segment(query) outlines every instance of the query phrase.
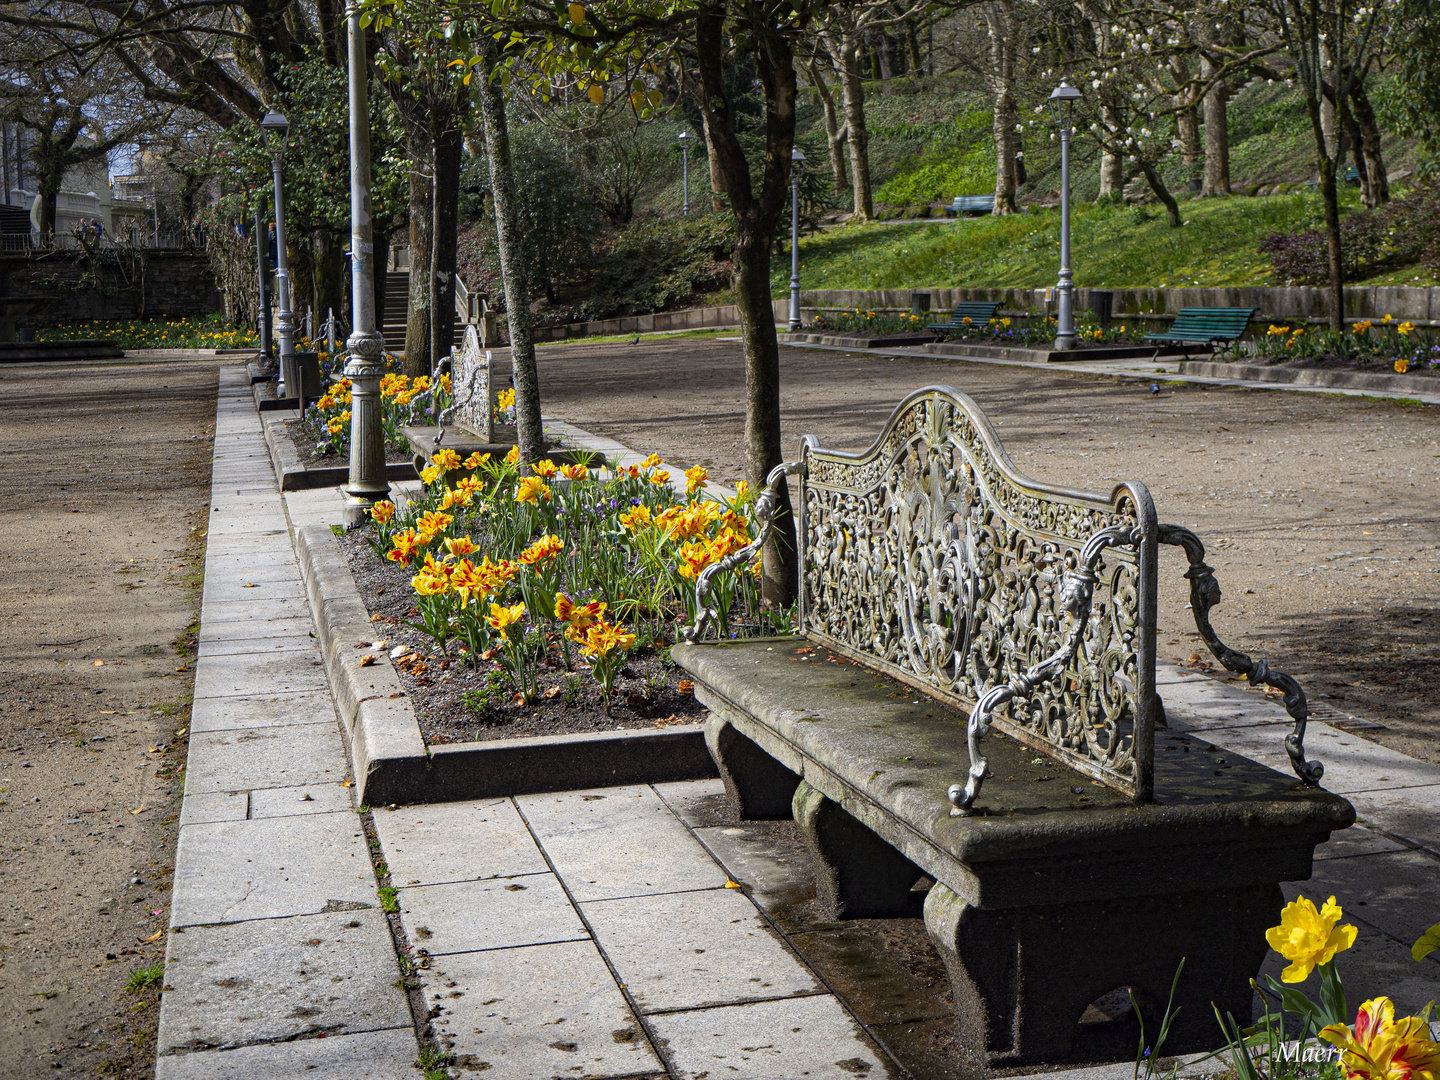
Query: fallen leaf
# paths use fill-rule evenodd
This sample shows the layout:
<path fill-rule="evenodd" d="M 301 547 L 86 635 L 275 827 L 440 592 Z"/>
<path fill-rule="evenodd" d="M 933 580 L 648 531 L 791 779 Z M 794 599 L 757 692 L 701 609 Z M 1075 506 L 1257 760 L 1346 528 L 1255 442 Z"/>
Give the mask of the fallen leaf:
<path fill-rule="evenodd" d="M 104 666 L 104 662 L 103 659 L 98 659 L 94 661 L 93 666 Z"/>
<path fill-rule="evenodd" d="M 1362 535 L 1369 536 L 1373 536 L 1375 533 L 1368 531 L 1362 531 Z"/>
<path fill-rule="evenodd" d="M 372 654 L 366 654 L 359 659 L 359 666 L 370 666 L 374 664 L 376 657 Z"/>
<path fill-rule="evenodd" d="M 739 883 L 729 879 L 725 883 L 724 887 L 728 889 L 741 889 L 742 887 Z"/>
<path fill-rule="evenodd" d="M 1194 664 L 1200 662 L 1200 655 L 1196 652 L 1191 654 L 1188 658 L 1188 662 Z"/>
<path fill-rule="evenodd" d="M 152 916 L 159 916 L 163 915 L 163 909 L 153 909 L 151 912 Z"/>
<path fill-rule="evenodd" d="M 677 685 L 677 689 L 680 694 L 692 694 L 694 690 L 694 685 L 693 681 L 687 680 L 680 680 Z"/>
<path fill-rule="evenodd" d="M 512 699 L 512 704 L 524 704 L 525 699 L 523 693 L 517 692 Z"/>
<path fill-rule="evenodd" d="M 133 809 L 128 812 L 133 815 L 137 815 L 142 813 L 147 809 L 143 806 Z"/>
<path fill-rule="evenodd" d="M 99 713 L 105 715 L 112 715 L 116 714 L 117 710 L 98 710 Z"/>
<path fill-rule="evenodd" d="M 188 733 L 188 728 L 183 728 L 175 731 L 175 737 L 179 738 L 184 736 Z"/>
<path fill-rule="evenodd" d="M 487 649 L 480 654 L 482 659 L 488 661 L 493 659 L 498 653 L 498 649 Z"/>
<path fill-rule="evenodd" d="M 343 781 L 341 786 L 348 787 L 346 788 L 354 786 L 354 781 L 351 779 L 347 779 Z"/>
<path fill-rule="evenodd" d="M 384 616 L 379 614 L 375 614 L 370 616 L 370 621 L 374 622 L 378 622 L 382 620 Z"/>
<path fill-rule="evenodd" d="M 163 929 L 147 938 L 137 938 L 138 942 L 147 944 L 155 942 L 164 936 L 164 931 Z"/>
<path fill-rule="evenodd" d="M 365 649 L 370 647 L 370 642 L 361 640 L 355 643 L 354 648 L 357 649 Z"/>
<path fill-rule="evenodd" d="M 257 586 L 253 583 L 244 583 L 243 588 L 253 588 Z"/>
<path fill-rule="evenodd" d="M 557 696 L 562 692 L 562 687 L 558 685 L 544 691 L 541 696 L 545 699 L 552 699 Z"/>
<path fill-rule="evenodd" d="M 184 672 L 189 670 L 188 665 L 182 665 L 174 670 L 177 672 Z"/>

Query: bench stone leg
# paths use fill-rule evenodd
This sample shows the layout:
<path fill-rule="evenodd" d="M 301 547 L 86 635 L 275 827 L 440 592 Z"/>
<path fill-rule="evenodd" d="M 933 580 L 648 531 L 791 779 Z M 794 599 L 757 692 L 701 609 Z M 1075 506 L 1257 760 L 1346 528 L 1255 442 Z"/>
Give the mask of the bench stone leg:
<path fill-rule="evenodd" d="M 840 806 L 802 779 L 794 791 L 792 807 L 795 820 L 800 826 L 814 861 L 817 900 L 830 919 L 919 916 L 925 895 L 911 890 L 924 871 Z"/>
<path fill-rule="evenodd" d="M 737 802 L 741 820 L 766 820 L 785 819 L 791 817 L 791 800 L 800 777 L 774 759 L 752 740 L 740 732 L 730 723 L 712 712 L 706 722 L 705 735 L 708 748 L 717 765 L 728 794 Z"/>
<path fill-rule="evenodd" d="M 1134 1055 L 1138 1032 L 1133 1015 L 1098 1024 L 1078 1023 L 1088 1005 L 1110 991 L 1130 986 L 1140 1003 L 1149 1039 L 1158 1031 L 1177 966 L 1186 959 L 1174 999 L 1175 1014 L 1164 1054 L 1213 1049 L 1219 1034 L 1210 1003 L 1248 1024 L 1253 1001 L 1249 980 L 1257 974 L 1267 950 L 1263 931 L 1276 924 L 1283 901 L 1278 885 L 1122 899 L 1090 903 L 987 910 L 971 906 L 939 882 L 928 893 L 924 910 L 926 928 L 951 974 L 959 1042 L 980 1061 L 999 1066 L 1079 1058 Z"/>

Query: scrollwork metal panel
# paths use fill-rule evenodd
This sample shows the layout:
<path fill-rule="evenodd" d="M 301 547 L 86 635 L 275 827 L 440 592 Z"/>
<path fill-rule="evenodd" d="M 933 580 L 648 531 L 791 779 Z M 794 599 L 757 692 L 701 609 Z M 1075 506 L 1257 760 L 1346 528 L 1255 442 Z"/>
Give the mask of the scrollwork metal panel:
<path fill-rule="evenodd" d="M 1124 484 L 1110 497 L 1030 481 L 1015 469 L 981 410 L 970 398 L 948 387 L 929 387 L 900 403 L 874 446 L 858 455 L 829 451 L 807 438 L 802 483 L 802 632 L 960 707 L 970 708 L 991 688 L 1005 684 L 1062 650 L 1074 627 L 1062 593 L 1065 573 L 1077 571 L 1085 541 L 1102 530 L 1119 529 L 1137 541 L 1105 549 L 1093 568 L 1096 582 L 1083 633 L 1063 672 L 996 710 L 992 723 L 1028 745 L 1044 748 L 1094 778 L 1143 799 L 1152 791 L 1155 513 L 1143 485 Z"/>
<path fill-rule="evenodd" d="M 493 426 L 494 420 L 491 354 L 481 349 L 477 332 L 474 326 L 466 326 L 462 349 L 454 355 L 452 365 L 453 417 L 456 424 L 467 429 L 487 443 L 494 442 Z"/>

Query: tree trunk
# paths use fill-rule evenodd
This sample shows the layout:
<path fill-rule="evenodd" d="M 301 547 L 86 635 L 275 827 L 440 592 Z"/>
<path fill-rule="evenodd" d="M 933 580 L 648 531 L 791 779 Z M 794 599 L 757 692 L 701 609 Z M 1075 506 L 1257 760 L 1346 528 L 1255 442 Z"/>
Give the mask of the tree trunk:
<path fill-rule="evenodd" d="M 808 74 L 823 107 L 829 154 L 833 177 L 833 189 L 836 195 L 842 194 L 848 185 L 844 152 L 848 129 L 840 125 L 833 95 L 827 85 L 816 61 L 812 59 L 808 66 Z"/>
<path fill-rule="evenodd" d="M 715 150 L 708 119 L 702 114 L 702 128 L 706 141 L 707 152 L 706 157 L 710 180 L 710 195 L 712 210 L 717 213 L 723 212 L 726 208 L 719 162 Z"/>
<path fill-rule="evenodd" d="M 343 287 L 347 282 L 343 261 L 344 254 L 338 237 L 323 230 L 316 230 L 314 234 L 316 253 L 315 276 L 315 332 L 317 341 L 323 338 L 322 327 L 329 311 L 333 310 L 338 318 L 342 316 L 345 295 L 350 291 Z"/>
<path fill-rule="evenodd" d="M 1203 153 L 1200 132 L 1199 119 L 1196 109 L 1192 106 L 1181 109 L 1176 115 L 1176 125 L 1178 136 L 1181 142 L 1181 151 L 1182 163 L 1188 166 L 1194 166 L 1201 163 Z"/>
<path fill-rule="evenodd" d="M 1107 148 L 1102 148 L 1100 162 L 1097 200 L 1109 197 L 1118 197 L 1123 195 L 1124 183 L 1124 161 L 1122 156 L 1112 152 Z M 1114 110 L 1101 106 L 1101 125 L 1104 131 L 1114 132 Z"/>
<path fill-rule="evenodd" d="M 1323 121 L 1322 99 L 1311 86 L 1306 85 L 1306 103 L 1316 147 L 1320 187 L 1324 209 L 1330 277 L 1330 329 L 1341 332 L 1344 323 L 1343 263 L 1339 222 L 1338 196 L 1335 178 L 1335 162 L 1328 152 L 1328 144 Z"/>
<path fill-rule="evenodd" d="M 503 90 L 497 78 L 498 46 L 488 37 L 484 45 L 480 102 L 490 174 L 497 242 L 506 301 L 519 454 L 523 462 L 535 463 L 545 454 L 537 370 L 529 307 L 529 287 L 517 201 Z"/>
<path fill-rule="evenodd" d="M 431 370 L 452 350 L 455 325 L 455 281 L 458 235 L 458 210 L 463 134 L 459 125 L 452 121 L 451 125 L 437 140 L 435 147 L 433 194 L 433 228 L 429 268 L 432 285 L 432 306 L 430 310 Z"/>
<path fill-rule="evenodd" d="M 1168 225 L 1173 228 L 1181 227 L 1183 223 L 1179 210 L 1178 204 L 1154 166 L 1141 155 L 1136 159 L 1152 191 L 1166 208 Z"/>
<path fill-rule="evenodd" d="M 388 277 L 388 257 L 391 244 L 389 231 L 381 229 L 373 232 L 374 255 L 373 272 L 375 307 L 377 330 L 383 326 Z M 348 327 L 354 327 L 354 315 L 351 309 L 350 290 L 345 290 L 345 312 L 342 317 Z"/>
<path fill-rule="evenodd" d="M 791 50 L 782 30 L 763 31 L 755 46 L 757 69 L 766 104 L 766 151 L 761 192 L 755 195 L 749 162 L 737 137 L 724 86 L 723 18 L 714 7 L 702 10 L 695 23 L 701 106 L 721 180 L 735 216 L 738 239 L 732 255 L 734 285 L 746 360 L 746 479 L 759 492 L 771 470 L 781 461 L 780 396 L 778 345 L 769 285 L 770 245 L 789 195 L 790 154 L 794 140 L 796 80 Z M 782 487 L 771 537 L 763 551 L 761 597 L 772 606 L 787 608 L 794 601 L 798 580 L 798 558 L 788 488 Z"/>
<path fill-rule="evenodd" d="M 891 93 L 889 84 L 894 74 L 892 58 L 893 47 L 890 38 L 882 31 L 876 31 L 873 36 L 879 79 L 879 92 L 881 96 L 887 96 Z"/>
<path fill-rule="evenodd" d="M 1342 123 L 1346 133 L 1346 145 L 1353 157 L 1353 164 L 1361 189 L 1362 204 L 1369 209 L 1374 209 L 1376 205 L 1370 183 L 1365 157 L 1365 141 L 1359 123 L 1345 101 L 1346 106 L 1342 111 Z"/>
<path fill-rule="evenodd" d="M 431 324 L 430 307 L 432 293 L 429 276 L 433 227 L 431 149 L 428 135 L 419 130 L 407 130 L 407 150 L 410 156 L 409 271 L 409 291 L 403 371 L 412 377 L 428 374 L 431 352 Z"/>
<path fill-rule="evenodd" d="M 1212 85 L 1203 100 L 1204 134 L 1204 172 L 1201 196 L 1231 195 L 1228 131 L 1228 86 L 1222 79 Z M 1202 57 L 1202 78 L 1208 78 L 1215 68 L 1208 60 Z"/>
<path fill-rule="evenodd" d="M 840 77 L 845 114 L 849 148 L 853 210 L 852 221 L 869 221 L 874 215 L 873 195 L 868 166 L 868 138 L 864 114 L 864 93 L 860 70 L 861 41 L 853 31 L 844 31 L 835 40 L 827 36 L 826 42 Z"/>
<path fill-rule="evenodd" d="M 1364 79 L 1359 79 L 1353 87 L 1350 96 L 1363 140 L 1365 172 L 1368 177 L 1374 205 L 1382 205 L 1390 200 L 1387 172 L 1381 142 L 1381 133 L 1374 110 L 1366 89 Z"/>
<path fill-rule="evenodd" d="M 993 97 L 992 128 L 996 151 L 996 181 L 993 214 L 999 216 L 1015 213 L 1017 136 L 1015 131 L 1016 115 L 1013 95 L 1014 85 L 1014 37 L 1015 23 L 1012 2 L 1005 1 L 986 5 L 985 17 L 988 24 L 990 47 L 990 64 L 986 76 Z"/>

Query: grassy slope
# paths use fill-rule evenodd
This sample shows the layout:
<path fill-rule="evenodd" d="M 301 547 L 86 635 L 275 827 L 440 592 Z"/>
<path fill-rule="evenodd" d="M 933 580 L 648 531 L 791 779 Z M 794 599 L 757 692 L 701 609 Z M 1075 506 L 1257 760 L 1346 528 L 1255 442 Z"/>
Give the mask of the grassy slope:
<path fill-rule="evenodd" d="M 1162 213 L 1153 208 L 1079 205 L 1072 216 L 1072 258 L 1077 285 L 1122 287 L 1268 284 L 1269 262 L 1255 248 L 1259 237 L 1269 232 L 1295 228 L 1314 216 L 1315 195 L 1294 195 L 1267 198 L 1190 201 L 1182 205 L 1187 224 L 1178 230 L 1169 228 Z M 835 229 L 801 240 L 802 281 L 806 288 L 878 289 L 917 286 L 948 287 L 1042 287 L 1054 284 L 1058 258 L 1059 214 L 1055 210 L 924 226 L 883 224 Z M 788 260 L 778 260 L 771 278 L 779 296 L 788 284 Z"/>

